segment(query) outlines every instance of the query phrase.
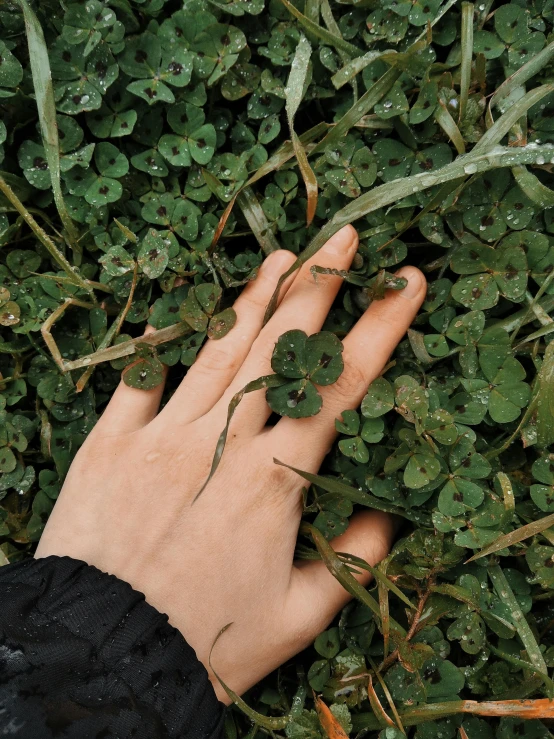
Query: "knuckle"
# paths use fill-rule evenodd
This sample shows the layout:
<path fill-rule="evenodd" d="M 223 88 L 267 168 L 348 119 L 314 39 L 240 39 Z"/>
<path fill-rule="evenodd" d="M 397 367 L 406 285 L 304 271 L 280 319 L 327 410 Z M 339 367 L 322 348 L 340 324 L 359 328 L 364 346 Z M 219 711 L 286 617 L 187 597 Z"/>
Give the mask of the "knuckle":
<path fill-rule="evenodd" d="M 352 399 L 364 394 L 367 391 L 368 381 L 362 369 L 356 363 L 345 358 L 345 366 L 344 370 L 335 383 L 331 386 L 333 394 L 340 399 Z"/>
<path fill-rule="evenodd" d="M 261 275 L 252 283 L 244 291 L 237 302 L 236 308 L 240 310 L 241 302 L 247 308 L 265 309 L 268 301 L 271 296 L 271 283 L 267 277 Z"/>
<path fill-rule="evenodd" d="M 221 341 L 210 340 L 206 345 L 196 361 L 189 371 L 190 374 L 202 373 L 206 372 L 224 374 L 235 372 L 239 369 L 241 362 L 241 357 L 234 351 L 230 345 L 220 343 Z"/>

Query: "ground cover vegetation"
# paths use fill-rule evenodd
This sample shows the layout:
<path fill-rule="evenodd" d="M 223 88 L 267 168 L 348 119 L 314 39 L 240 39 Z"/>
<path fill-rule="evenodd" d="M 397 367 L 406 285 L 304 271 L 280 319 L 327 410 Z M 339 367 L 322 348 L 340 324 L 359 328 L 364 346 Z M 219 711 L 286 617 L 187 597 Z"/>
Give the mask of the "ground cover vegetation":
<path fill-rule="evenodd" d="M 97 419 L 121 376 L 133 387 L 152 388 L 161 381 L 163 365 L 171 367 L 168 393 L 176 386 L 207 337 L 219 338 L 234 327 L 233 300 L 267 255 L 281 245 L 305 261 L 341 226 L 352 221 L 360 233 L 360 249 L 321 334 L 311 337 L 292 331 L 275 347 L 272 376 L 258 380 L 276 414 L 300 417 L 317 413 L 322 402 L 316 386 L 334 382 L 342 370 L 341 339 L 371 301 L 404 284 L 392 274 L 405 260 L 424 269 L 430 285 L 424 307 L 384 373 L 371 386 L 360 407 L 337 418 L 338 439 L 319 476 L 306 474 L 305 514 L 298 545 L 299 557 L 321 557 L 355 598 L 310 649 L 251 691 L 227 716 L 227 739 L 273 736 L 300 739 L 355 737 L 438 739 L 541 739 L 552 736 L 554 644 L 554 395 L 554 87 L 554 0 L 459 2 L 455 0 L 43 0 L 3 0 L 0 17 L 0 565 L 30 556 L 76 451 Z M 347 528 L 353 508 L 363 506 L 396 512 L 406 521 L 402 536 L 366 591 L 351 575 L 366 563 L 333 552 L 327 541 Z M 147 323 L 156 331 L 142 338 Z"/>

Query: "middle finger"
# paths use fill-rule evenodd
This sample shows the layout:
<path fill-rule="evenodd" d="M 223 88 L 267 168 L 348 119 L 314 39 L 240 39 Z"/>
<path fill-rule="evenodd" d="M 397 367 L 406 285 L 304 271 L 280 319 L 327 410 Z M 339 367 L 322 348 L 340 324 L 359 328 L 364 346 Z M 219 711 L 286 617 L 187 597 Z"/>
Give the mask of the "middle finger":
<path fill-rule="evenodd" d="M 211 422 L 224 424 L 229 403 L 233 395 L 254 379 L 271 373 L 271 357 L 276 342 L 280 335 L 291 329 L 299 329 L 309 334 L 320 330 L 342 283 L 342 278 L 332 275 L 318 275 L 316 280 L 309 269 L 315 265 L 342 270 L 349 268 L 358 246 L 358 234 L 352 226 L 346 226 L 334 235 L 319 252 L 302 266 L 281 304 L 255 341 L 247 358 L 226 392 L 208 415 Z M 271 412 L 262 393 L 258 391 L 244 396 L 236 411 L 233 426 L 248 435 L 255 435 L 263 428 Z"/>

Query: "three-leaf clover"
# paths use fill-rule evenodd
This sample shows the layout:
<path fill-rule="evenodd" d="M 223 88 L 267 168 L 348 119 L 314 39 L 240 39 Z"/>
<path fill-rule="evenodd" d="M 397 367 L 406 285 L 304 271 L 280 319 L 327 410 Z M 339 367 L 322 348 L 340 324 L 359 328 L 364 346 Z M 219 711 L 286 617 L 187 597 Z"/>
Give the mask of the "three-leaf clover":
<path fill-rule="evenodd" d="M 168 110 L 168 122 L 174 134 L 164 134 L 159 141 L 159 151 L 167 161 L 176 166 L 190 166 L 193 160 L 203 165 L 207 164 L 214 155 L 217 139 L 216 131 L 213 125 L 205 123 L 205 114 L 202 109 L 194 105 L 186 103 L 179 103 Z"/>
<path fill-rule="evenodd" d="M 482 310 L 493 307 L 498 301 L 500 294 L 513 301 L 520 301 L 524 295 L 527 285 L 527 260 L 524 250 L 519 246 L 501 243 L 495 250 L 477 242 L 473 242 L 459 248 L 452 257 L 451 267 L 454 272 L 466 276 L 459 278 L 452 289 L 452 295 L 459 303 L 473 310 Z"/>
<path fill-rule="evenodd" d="M 332 332 L 323 331 L 310 336 L 299 330 L 291 330 L 280 336 L 275 346 L 271 361 L 272 371 L 289 381 L 278 387 L 268 388 L 266 395 L 269 406 L 275 413 L 292 418 L 302 418 L 316 415 L 321 409 L 323 401 L 316 385 L 325 386 L 336 382 L 344 367 L 342 356 L 343 344 Z"/>
<path fill-rule="evenodd" d="M 384 423 L 382 418 L 376 418 L 368 419 L 361 423 L 359 414 L 353 410 L 347 410 L 342 413 L 342 420 L 335 420 L 335 427 L 338 432 L 345 435 L 350 438 L 341 439 L 338 444 L 340 450 L 347 457 L 349 457 L 362 464 L 366 464 L 369 460 L 369 451 L 365 443 L 377 443 L 384 437 Z"/>
<path fill-rule="evenodd" d="M 182 45 L 164 46 L 159 38 L 152 33 L 146 32 L 138 36 L 128 40 L 124 52 L 118 59 L 121 70 L 136 80 L 127 85 L 127 90 L 143 99 L 150 105 L 157 102 L 174 103 L 175 99 L 174 92 L 167 86 L 184 87 L 190 83 L 192 73 L 194 54 Z"/>
<path fill-rule="evenodd" d="M 375 181 L 377 174 L 377 164 L 374 156 L 366 146 L 356 148 L 356 141 L 349 137 L 336 148 L 327 151 L 325 157 L 327 162 L 333 168 L 325 172 L 325 179 L 337 188 L 340 193 L 349 197 L 354 198 L 360 195 L 363 188 L 370 187 Z"/>
<path fill-rule="evenodd" d="M 60 36 L 54 43 L 50 55 L 52 76 L 55 81 L 55 92 L 58 110 L 69 115 L 76 115 L 82 112 L 95 110 L 101 107 L 103 96 L 119 75 L 119 68 L 107 44 L 100 42 L 90 54 L 86 55 L 83 43 L 77 46 L 70 44 Z"/>

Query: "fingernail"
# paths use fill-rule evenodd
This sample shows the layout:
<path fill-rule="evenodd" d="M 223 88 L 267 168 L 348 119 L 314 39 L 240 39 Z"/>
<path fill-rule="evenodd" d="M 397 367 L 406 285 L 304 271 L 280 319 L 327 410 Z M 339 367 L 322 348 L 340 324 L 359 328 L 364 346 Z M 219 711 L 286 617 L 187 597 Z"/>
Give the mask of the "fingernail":
<path fill-rule="evenodd" d="M 326 254 L 339 255 L 347 253 L 353 245 L 358 239 L 357 233 L 353 227 L 349 225 L 347 225 L 331 237 L 328 242 L 324 245 L 322 249 Z"/>
<path fill-rule="evenodd" d="M 417 269 L 413 267 L 405 267 L 397 272 L 397 276 L 405 278 L 408 281 L 406 287 L 399 291 L 400 295 L 407 299 L 414 299 L 421 291 L 423 278 L 421 272 Z"/>
<path fill-rule="evenodd" d="M 268 257 L 265 260 L 262 264 L 260 271 L 265 275 L 270 276 L 280 276 L 290 265 L 293 261 L 291 257 L 293 256 L 291 252 L 285 249 L 281 249 L 274 252 Z"/>

